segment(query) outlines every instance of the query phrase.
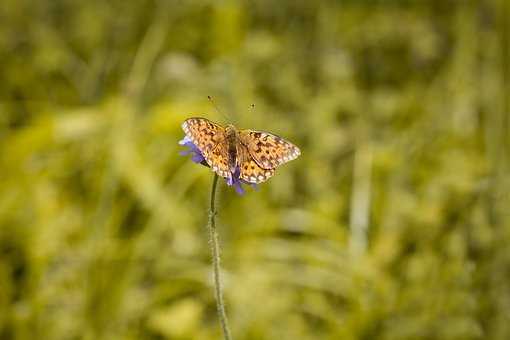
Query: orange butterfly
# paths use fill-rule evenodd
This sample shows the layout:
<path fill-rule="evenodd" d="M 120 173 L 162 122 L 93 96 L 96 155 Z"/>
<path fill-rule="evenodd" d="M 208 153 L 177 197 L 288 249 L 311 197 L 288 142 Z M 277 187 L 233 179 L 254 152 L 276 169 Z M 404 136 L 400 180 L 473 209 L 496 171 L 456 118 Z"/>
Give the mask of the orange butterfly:
<path fill-rule="evenodd" d="M 239 178 L 249 183 L 262 183 L 274 175 L 276 167 L 297 158 L 300 154 L 300 149 L 295 145 L 276 135 L 263 131 L 239 130 L 233 125 L 222 126 L 204 118 L 188 118 L 182 125 L 185 134 L 196 146 L 209 166 L 220 176 L 232 180 L 232 176 L 239 170 Z"/>

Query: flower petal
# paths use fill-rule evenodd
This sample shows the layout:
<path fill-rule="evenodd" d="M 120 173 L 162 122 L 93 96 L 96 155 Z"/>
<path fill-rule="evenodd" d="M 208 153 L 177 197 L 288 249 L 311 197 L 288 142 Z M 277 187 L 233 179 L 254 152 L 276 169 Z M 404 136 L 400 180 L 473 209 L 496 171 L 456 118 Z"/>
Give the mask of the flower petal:
<path fill-rule="evenodd" d="M 191 154 L 192 154 L 191 160 L 196 163 L 206 164 L 205 159 L 200 151 L 187 135 L 182 140 L 177 143 L 180 143 L 178 144 L 183 146 L 188 147 L 188 150 L 181 151 L 179 155 L 185 156 Z"/>
<path fill-rule="evenodd" d="M 192 142 L 191 138 L 190 138 L 186 135 L 185 135 L 182 140 L 181 139 L 178 143 L 181 145 L 184 145 L 189 142 L 193 143 Z"/>
<path fill-rule="evenodd" d="M 235 190 L 237 194 L 242 195 L 245 193 L 245 192 L 242 186 L 241 182 L 237 182 L 233 185 Z"/>
<path fill-rule="evenodd" d="M 195 152 L 192 157 L 191 160 L 196 163 L 203 163 L 201 162 L 205 161 L 205 159 L 201 153 L 197 153 Z"/>
<path fill-rule="evenodd" d="M 232 172 L 230 177 L 226 178 L 225 177 L 227 185 L 232 186 L 233 186 L 235 190 L 239 195 L 244 195 L 245 191 L 242 186 L 242 184 L 247 184 L 246 182 L 241 179 L 240 178 L 240 168 L 236 167 L 235 171 L 233 173 Z"/>

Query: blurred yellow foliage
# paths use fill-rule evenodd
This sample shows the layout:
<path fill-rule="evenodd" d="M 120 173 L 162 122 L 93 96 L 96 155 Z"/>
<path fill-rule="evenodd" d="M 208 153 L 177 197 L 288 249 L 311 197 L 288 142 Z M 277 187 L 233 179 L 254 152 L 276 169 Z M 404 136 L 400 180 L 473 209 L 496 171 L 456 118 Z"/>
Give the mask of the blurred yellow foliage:
<path fill-rule="evenodd" d="M 212 172 L 179 156 L 182 120 L 201 115 L 219 123 L 274 132 L 298 144 L 303 156 L 279 169 L 273 179 L 240 197 L 221 181 L 218 218 L 227 309 L 234 339 L 394 339 L 510 339 L 510 249 L 510 147 L 509 2 L 504 0 L 469 1 L 210 1 L 53 1 L 3 0 L 0 6 L 0 339 L 215 339 L 220 337 L 211 280 L 210 254 L 205 226 Z M 213 96 L 219 112 L 209 103 L 206 96 Z"/>

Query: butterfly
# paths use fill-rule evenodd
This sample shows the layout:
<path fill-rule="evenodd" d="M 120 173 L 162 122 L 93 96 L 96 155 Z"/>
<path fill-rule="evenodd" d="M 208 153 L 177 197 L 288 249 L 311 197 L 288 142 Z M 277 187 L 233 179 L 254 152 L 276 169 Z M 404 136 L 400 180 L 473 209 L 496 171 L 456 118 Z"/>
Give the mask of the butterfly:
<path fill-rule="evenodd" d="M 300 149 L 288 141 L 276 135 L 263 131 L 259 131 L 238 129 L 232 125 L 222 126 L 204 118 L 188 118 L 182 125 L 183 130 L 200 151 L 208 164 L 217 175 L 226 178 L 232 178 L 233 174 L 239 173 L 239 178 L 250 183 L 260 183 L 266 181 L 275 174 L 275 170 L 278 166 L 295 159 L 300 155 Z"/>

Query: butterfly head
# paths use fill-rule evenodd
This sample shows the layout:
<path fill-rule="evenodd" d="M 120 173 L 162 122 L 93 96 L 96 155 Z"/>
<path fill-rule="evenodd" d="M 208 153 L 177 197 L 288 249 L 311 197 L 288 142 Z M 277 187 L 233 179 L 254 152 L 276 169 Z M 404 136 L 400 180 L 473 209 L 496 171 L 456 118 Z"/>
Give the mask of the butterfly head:
<path fill-rule="evenodd" d="M 234 139 L 236 138 L 238 133 L 237 130 L 234 125 L 230 124 L 225 127 L 225 132 L 227 139 Z"/>

